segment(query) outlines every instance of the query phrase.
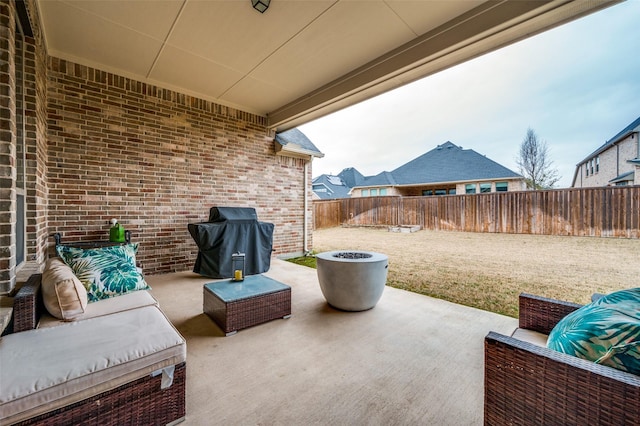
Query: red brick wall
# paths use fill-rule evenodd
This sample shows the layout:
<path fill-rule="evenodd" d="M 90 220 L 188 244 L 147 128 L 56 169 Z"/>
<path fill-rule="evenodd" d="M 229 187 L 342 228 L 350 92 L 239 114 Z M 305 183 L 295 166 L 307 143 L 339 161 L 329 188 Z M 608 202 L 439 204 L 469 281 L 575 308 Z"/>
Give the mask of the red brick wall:
<path fill-rule="evenodd" d="M 47 137 L 48 227 L 50 233 L 62 232 L 64 241 L 107 238 L 110 218 L 117 218 L 140 245 L 138 259 L 149 274 L 192 269 L 198 248 L 188 233 L 187 223 L 207 220 L 210 206 L 246 206 L 256 208 L 260 220 L 275 223 L 274 256 L 303 251 L 303 160 L 275 156 L 273 139 L 268 133 L 265 118 L 55 58 L 49 58 L 47 103 L 48 123 Z M 309 190 L 311 171 L 309 166 L 308 174 Z"/>
<path fill-rule="evenodd" d="M 39 25 L 40 19 L 38 10 L 34 4 L 34 0 L 27 0 L 27 8 L 34 38 L 28 37 L 25 50 L 25 71 L 26 75 L 25 84 L 25 92 L 26 114 L 25 121 L 26 165 L 26 201 L 27 205 L 26 218 L 26 245 L 27 251 L 26 258 L 27 262 L 40 266 L 46 259 L 47 253 L 46 247 L 50 241 L 48 227 L 47 200 L 48 192 L 46 163 L 47 147 L 47 54 L 44 46 L 44 42 Z"/>
<path fill-rule="evenodd" d="M 0 7 L 0 165 L 0 293 L 8 292 L 15 284 L 15 269 L 16 265 L 15 242 L 16 200 L 15 192 L 16 158 L 16 129 L 15 106 L 15 10 L 12 3 L 2 1 Z"/>

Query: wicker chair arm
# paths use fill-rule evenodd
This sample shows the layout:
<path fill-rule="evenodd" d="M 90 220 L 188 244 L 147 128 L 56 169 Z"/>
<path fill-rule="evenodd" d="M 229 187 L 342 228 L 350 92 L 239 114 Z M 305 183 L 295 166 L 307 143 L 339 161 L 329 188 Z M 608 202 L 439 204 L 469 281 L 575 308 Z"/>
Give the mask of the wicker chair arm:
<path fill-rule="evenodd" d="M 25 284 L 21 287 L 14 297 L 13 308 L 13 333 L 34 329 L 36 328 L 43 308 L 43 304 L 41 294 L 41 274 L 32 274 Z"/>
<path fill-rule="evenodd" d="M 485 338 L 485 405 L 484 419 L 485 425 L 523 424 L 602 425 L 637 425 L 640 418 L 640 377 L 635 375 L 561 353 L 491 331 Z"/>
<path fill-rule="evenodd" d="M 545 334 L 549 334 L 555 325 L 563 318 L 570 313 L 581 307 L 582 305 L 534 295 L 522 293 L 519 298 L 519 327 L 522 328 L 536 331 Z"/>

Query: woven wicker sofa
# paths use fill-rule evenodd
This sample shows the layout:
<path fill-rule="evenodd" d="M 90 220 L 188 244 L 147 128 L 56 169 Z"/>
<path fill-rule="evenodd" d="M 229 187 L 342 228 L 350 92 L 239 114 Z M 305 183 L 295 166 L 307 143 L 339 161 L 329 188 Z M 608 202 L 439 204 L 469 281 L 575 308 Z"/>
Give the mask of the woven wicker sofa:
<path fill-rule="evenodd" d="M 561 353 L 522 339 L 491 332 L 485 338 L 485 375 L 484 424 L 490 425 L 640 425 L 640 376 Z M 558 321 L 581 306 L 576 304 L 521 293 L 519 300 L 519 329 L 513 336 L 534 336 L 530 341 L 540 340 L 539 336 L 548 335 Z"/>
<path fill-rule="evenodd" d="M 0 358 L 2 362 L 0 406 L 0 424 L 90 424 L 111 425 L 134 424 L 175 424 L 185 419 L 186 343 L 156 304 L 127 305 L 127 296 L 115 297 L 107 303 L 123 301 L 125 309 L 77 321 L 53 323 L 38 328 L 39 321 L 45 310 L 41 293 L 41 274 L 33 274 L 14 297 L 13 333 L 3 336 L 0 342 Z"/>

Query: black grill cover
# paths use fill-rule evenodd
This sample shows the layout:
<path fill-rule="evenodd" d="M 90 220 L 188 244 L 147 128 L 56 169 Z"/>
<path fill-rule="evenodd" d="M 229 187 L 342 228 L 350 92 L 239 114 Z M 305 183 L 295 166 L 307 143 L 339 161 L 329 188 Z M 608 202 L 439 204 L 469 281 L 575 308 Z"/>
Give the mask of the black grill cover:
<path fill-rule="evenodd" d="M 221 222 L 225 221 L 234 222 L 246 221 L 253 222 L 258 222 L 257 215 L 254 208 L 225 207 L 211 207 L 208 222 Z"/>
<path fill-rule="evenodd" d="M 189 232 L 199 248 L 198 254 L 193 271 L 201 275 L 212 278 L 233 278 L 233 273 L 231 260 L 232 254 L 238 252 L 245 253 L 245 275 L 254 275 L 269 271 L 272 251 L 274 224 L 258 221 L 255 209 L 251 208 L 227 207 L 212 207 L 210 211 L 209 222 L 188 224 Z"/>

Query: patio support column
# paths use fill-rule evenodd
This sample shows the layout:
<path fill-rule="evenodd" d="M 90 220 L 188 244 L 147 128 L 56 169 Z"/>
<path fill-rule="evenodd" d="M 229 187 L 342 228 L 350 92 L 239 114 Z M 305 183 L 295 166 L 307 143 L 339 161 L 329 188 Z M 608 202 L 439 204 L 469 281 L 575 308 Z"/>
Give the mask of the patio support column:
<path fill-rule="evenodd" d="M 1 1 L 0 6 L 0 145 L 0 287 L 0 294 L 5 294 L 11 291 L 15 285 L 15 278 L 16 256 L 15 250 L 16 202 L 16 158 L 15 65 L 15 11 L 12 2 Z"/>

